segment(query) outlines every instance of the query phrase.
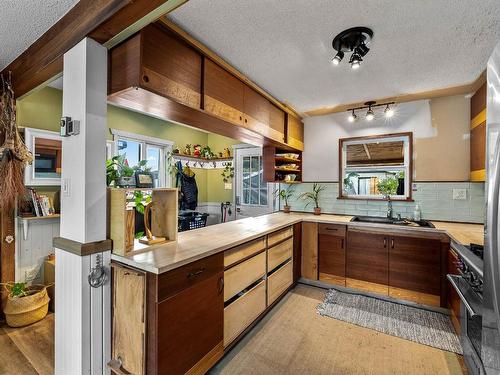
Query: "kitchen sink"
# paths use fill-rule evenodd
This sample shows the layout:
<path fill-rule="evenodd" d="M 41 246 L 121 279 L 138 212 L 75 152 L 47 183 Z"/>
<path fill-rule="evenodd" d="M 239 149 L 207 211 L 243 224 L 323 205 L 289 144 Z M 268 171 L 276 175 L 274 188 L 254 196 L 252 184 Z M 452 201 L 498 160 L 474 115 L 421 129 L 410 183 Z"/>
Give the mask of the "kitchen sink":
<path fill-rule="evenodd" d="M 435 227 L 430 221 L 426 220 L 415 221 L 407 219 L 402 219 L 382 217 L 366 216 L 354 216 L 351 220 L 351 222 L 360 222 L 382 224 L 386 224 L 408 226 L 433 228 Z"/>

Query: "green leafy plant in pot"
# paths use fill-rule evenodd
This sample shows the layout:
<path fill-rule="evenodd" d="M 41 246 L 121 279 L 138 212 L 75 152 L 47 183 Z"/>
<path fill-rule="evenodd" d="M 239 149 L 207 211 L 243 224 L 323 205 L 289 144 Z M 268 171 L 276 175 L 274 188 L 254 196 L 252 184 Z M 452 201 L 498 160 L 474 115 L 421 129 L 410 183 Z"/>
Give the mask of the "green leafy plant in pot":
<path fill-rule="evenodd" d="M 122 155 L 115 156 L 106 161 L 106 165 L 107 185 L 110 186 L 120 187 L 135 186 L 134 169 L 128 166 L 125 153 Z"/>
<path fill-rule="evenodd" d="M 284 200 L 284 206 L 283 210 L 285 213 L 289 213 L 291 208 L 289 204 L 289 202 L 290 198 L 294 195 L 295 191 L 295 187 L 292 185 L 288 185 L 286 189 L 276 189 L 275 193 L 277 197 Z"/>
<path fill-rule="evenodd" d="M 313 183 L 313 187 L 311 192 L 307 192 L 303 193 L 299 196 L 302 200 L 307 201 L 308 201 L 305 207 L 307 207 L 311 204 L 314 204 L 314 214 L 316 215 L 320 215 L 321 213 L 321 209 L 319 205 L 319 203 L 320 193 L 327 188 L 323 185 L 319 185 L 318 183 Z"/>
<path fill-rule="evenodd" d="M 399 184 L 399 180 L 397 175 L 393 177 L 388 177 L 382 180 L 377 183 L 377 188 L 380 194 L 384 196 L 384 197 L 388 202 L 387 217 L 392 218 L 393 213 L 392 208 L 391 196 L 396 195 Z"/>

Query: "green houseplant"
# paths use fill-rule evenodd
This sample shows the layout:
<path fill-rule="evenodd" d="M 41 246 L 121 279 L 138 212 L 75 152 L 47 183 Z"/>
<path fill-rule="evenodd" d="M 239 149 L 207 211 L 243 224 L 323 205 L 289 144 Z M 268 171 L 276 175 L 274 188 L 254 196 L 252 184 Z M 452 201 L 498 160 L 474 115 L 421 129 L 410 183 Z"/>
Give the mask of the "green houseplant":
<path fill-rule="evenodd" d="M 277 197 L 284 200 L 284 212 L 289 214 L 290 210 L 289 199 L 294 195 L 295 191 L 295 187 L 292 185 L 288 185 L 286 189 L 276 189 L 275 193 Z"/>
<path fill-rule="evenodd" d="M 382 194 L 388 202 L 387 215 L 388 218 L 392 218 L 393 214 L 392 206 L 391 197 L 397 193 L 397 189 L 399 185 L 398 175 L 392 176 L 379 181 L 377 184 L 377 188 L 380 194 Z"/>
<path fill-rule="evenodd" d="M 320 215 L 321 213 L 321 209 L 319 205 L 319 202 L 320 194 L 326 187 L 317 183 L 313 183 L 313 186 L 312 191 L 303 193 L 300 196 L 300 198 L 307 202 L 306 206 L 304 207 L 308 207 L 310 204 L 314 204 L 314 214 L 316 215 Z"/>
<path fill-rule="evenodd" d="M 135 186 L 134 169 L 128 166 L 125 153 L 122 155 L 115 156 L 106 161 L 106 169 L 107 185 L 116 187 L 121 186 Z"/>

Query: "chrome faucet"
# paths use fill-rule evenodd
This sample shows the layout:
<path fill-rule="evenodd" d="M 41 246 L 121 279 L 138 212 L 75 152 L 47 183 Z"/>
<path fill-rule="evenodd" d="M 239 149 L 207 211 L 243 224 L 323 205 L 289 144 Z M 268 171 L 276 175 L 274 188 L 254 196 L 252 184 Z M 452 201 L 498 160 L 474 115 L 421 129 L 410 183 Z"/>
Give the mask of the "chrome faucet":
<path fill-rule="evenodd" d="M 387 197 L 388 201 L 387 214 L 387 218 L 392 219 L 393 217 L 393 213 L 392 202 L 390 198 L 391 197 Z"/>

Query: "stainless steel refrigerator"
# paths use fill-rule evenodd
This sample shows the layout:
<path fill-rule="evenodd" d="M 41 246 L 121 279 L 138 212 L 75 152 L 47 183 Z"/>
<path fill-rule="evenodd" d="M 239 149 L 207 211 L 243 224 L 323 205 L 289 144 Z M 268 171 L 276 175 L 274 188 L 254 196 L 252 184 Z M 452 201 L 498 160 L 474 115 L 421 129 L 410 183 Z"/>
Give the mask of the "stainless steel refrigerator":
<path fill-rule="evenodd" d="M 481 358 L 486 374 L 500 374 L 500 212 L 499 208 L 500 194 L 500 72 L 500 42 L 494 50 L 488 62 L 487 69 L 487 81 L 486 136 L 487 176 L 486 189 L 487 193 L 486 208 L 484 263 L 483 307 L 482 316 Z"/>

